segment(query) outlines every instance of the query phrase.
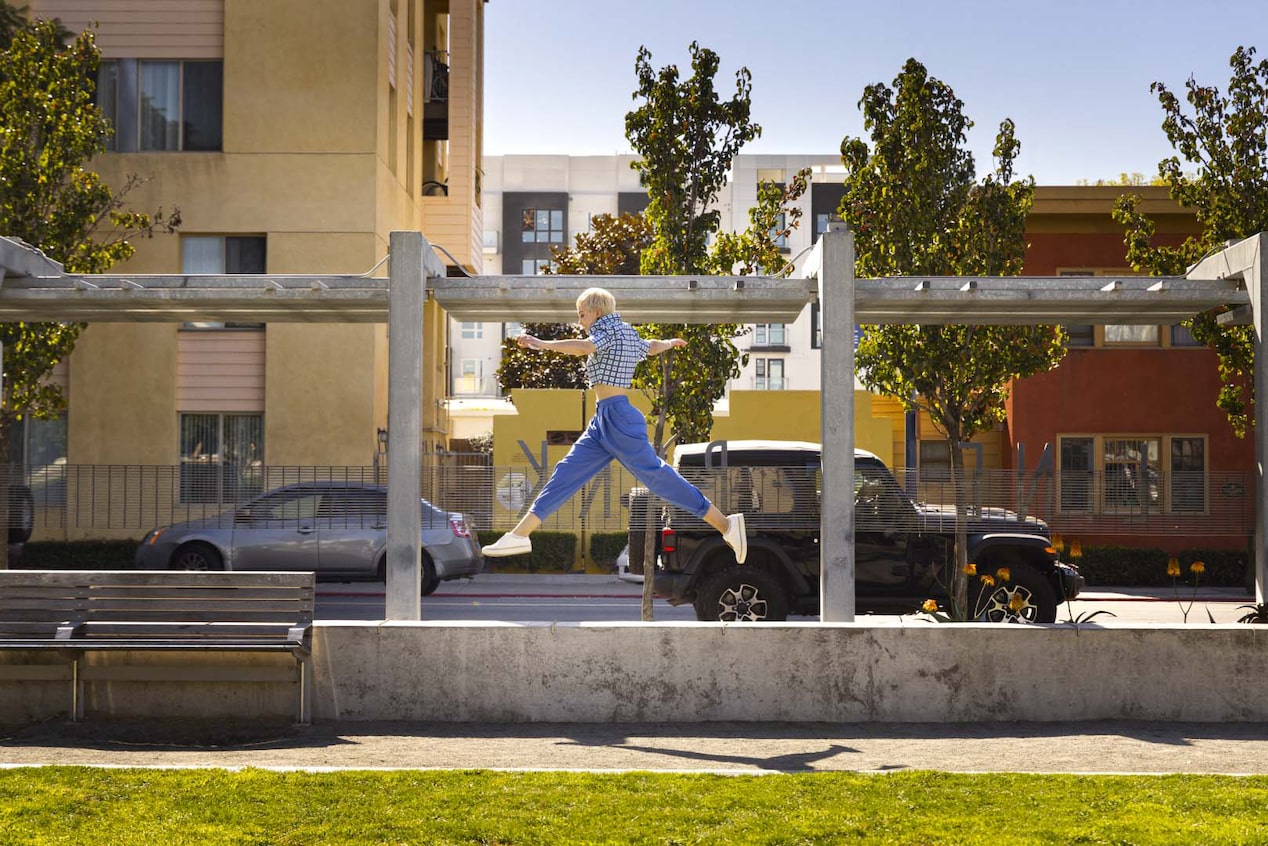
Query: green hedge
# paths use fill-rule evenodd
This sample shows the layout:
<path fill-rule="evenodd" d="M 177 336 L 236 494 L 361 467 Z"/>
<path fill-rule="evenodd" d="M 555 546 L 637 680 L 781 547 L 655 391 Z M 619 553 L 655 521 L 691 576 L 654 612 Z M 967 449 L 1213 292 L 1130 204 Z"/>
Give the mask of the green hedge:
<path fill-rule="evenodd" d="M 487 559 L 494 567 L 503 565 L 510 569 L 526 567 L 529 572 L 548 571 L 570 572 L 577 562 L 577 535 L 569 532 L 539 530 L 532 533 L 532 552 L 526 556 L 515 556 L 503 558 Z M 495 542 L 504 532 L 493 530 L 477 530 L 477 537 L 481 546 Z"/>
<path fill-rule="evenodd" d="M 1071 558 L 1068 548 L 1062 555 L 1062 560 L 1077 564 L 1089 586 L 1169 587 L 1174 584 L 1193 585 L 1195 576 L 1188 569 L 1193 562 L 1202 561 L 1206 568 L 1197 581 L 1200 586 L 1241 587 L 1247 582 L 1247 551 L 1216 549 L 1187 549 L 1174 554 L 1181 567 L 1182 576 L 1176 579 L 1167 575 L 1168 560 L 1174 555 L 1159 548 L 1146 548 L 1111 546 L 1084 547 L 1082 558 Z"/>
<path fill-rule="evenodd" d="M 134 569 L 134 557 L 140 540 L 95 540 L 94 541 L 32 542 L 25 544 L 21 558 L 16 567 L 21 569 L 44 570 L 125 570 Z"/>
<path fill-rule="evenodd" d="M 620 553 L 628 542 L 628 532 L 599 532 L 591 535 L 589 547 L 589 557 L 597 564 L 607 566 L 613 566 Z"/>

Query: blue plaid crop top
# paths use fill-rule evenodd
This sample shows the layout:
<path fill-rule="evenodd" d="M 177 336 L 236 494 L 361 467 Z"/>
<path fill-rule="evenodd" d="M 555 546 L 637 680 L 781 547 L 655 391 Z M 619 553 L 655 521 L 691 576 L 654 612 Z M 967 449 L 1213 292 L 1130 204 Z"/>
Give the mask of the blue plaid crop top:
<path fill-rule="evenodd" d="M 601 384 L 626 388 L 630 387 L 636 366 L 648 356 L 649 342 L 644 339 L 616 313 L 600 316 L 591 326 L 589 332 L 590 340 L 595 344 L 595 352 L 587 357 L 585 364 L 587 380 L 591 386 Z"/>

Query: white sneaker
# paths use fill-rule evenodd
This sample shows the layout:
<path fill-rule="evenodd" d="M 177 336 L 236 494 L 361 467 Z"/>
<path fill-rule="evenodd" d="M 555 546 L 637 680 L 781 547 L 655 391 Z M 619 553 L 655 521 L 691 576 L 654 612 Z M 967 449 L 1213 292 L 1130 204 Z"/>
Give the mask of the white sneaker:
<path fill-rule="evenodd" d="M 520 536 L 512 532 L 507 532 L 493 544 L 483 546 L 481 551 L 484 556 L 491 557 L 503 557 L 530 553 L 532 549 L 531 541 L 529 537 Z"/>
<path fill-rule="evenodd" d="M 747 554 L 747 538 L 745 526 L 745 518 L 741 512 L 727 516 L 728 528 L 723 537 L 725 542 L 734 550 L 737 564 L 744 564 Z"/>

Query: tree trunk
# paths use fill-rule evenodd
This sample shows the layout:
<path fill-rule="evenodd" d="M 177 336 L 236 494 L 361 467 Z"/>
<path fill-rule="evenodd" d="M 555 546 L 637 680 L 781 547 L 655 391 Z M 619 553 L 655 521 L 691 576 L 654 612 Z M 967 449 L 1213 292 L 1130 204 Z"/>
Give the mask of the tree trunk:
<path fill-rule="evenodd" d="M 643 583 L 641 614 L 642 621 L 653 621 L 654 584 L 656 565 L 655 553 L 657 544 L 657 533 L 653 527 L 659 527 L 659 519 L 654 519 L 653 500 L 655 496 L 649 491 L 645 513 L 648 529 L 644 534 Z M 674 350 L 662 354 L 661 366 L 662 370 L 662 398 L 654 432 L 653 447 L 659 457 L 664 458 L 664 432 L 667 419 L 668 404 L 664 397 L 669 388 L 669 380 Z"/>
<path fill-rule="evenodd" d="M 963 456 L 959 438 L 955 436 L 949 436 L 951 472 L 955 504 L 955 530 L 954 553 L 955 561 L 952 582 L 952 620 L 969 621 L 973 610 L 969 608 L 967 567 L 968 563 L 967 548 L 967 493 L 965 489 L 965 480 Z"/>
<path fill-rule="evenodd" d="M 0 527 L 3 531 L 3 541 L 0 545 L 0 569 L 9 569 L 8 542 L 10 518 L 10 505 L 9 490 L 12 483 L 12 469 L 10 465 L 10 446 L 11 418 L 5 415 L 0 417 Z"/>

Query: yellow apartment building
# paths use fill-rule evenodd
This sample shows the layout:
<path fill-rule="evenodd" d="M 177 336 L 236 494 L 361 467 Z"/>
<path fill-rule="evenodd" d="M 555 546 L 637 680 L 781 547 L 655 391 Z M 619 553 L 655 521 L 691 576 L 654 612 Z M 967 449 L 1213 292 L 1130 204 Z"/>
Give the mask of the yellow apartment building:
<path fill-rule="evenodd" d="M 72 32 L 94 26 L 102 60 L 97 99 L 117 128 L 110 150 L 92 165 L 116 189 L 133 173 L 148 180 L 126 197 L 128 206 L 141 211 L 179 207 L 183 222 L 178 233 L 137 241 L 135 258 L 112 273 L 349 274 L 369 272 L 385 258 L 392 230 L 420 230 L 468 272 L 481 272 L 483 225 L 480 197 L 484 0 L 30 0 L 29 15 L 60 20 Z M 73 465 L 202 465 L 214 478 L 229 479 L 235 465 L 369 465 L 387 424 L 386 324 L 167 324 L 101 323 L 88 326 L 62 371 L 70 406 L 62 427 L 33 427 L 25 435 L 28 464 L 59 457 Z M 447 446 L 447 421 L 442 413 L 447 319 L 429 302 L 424 320 L 423 441 L 425 447 Z"/>

